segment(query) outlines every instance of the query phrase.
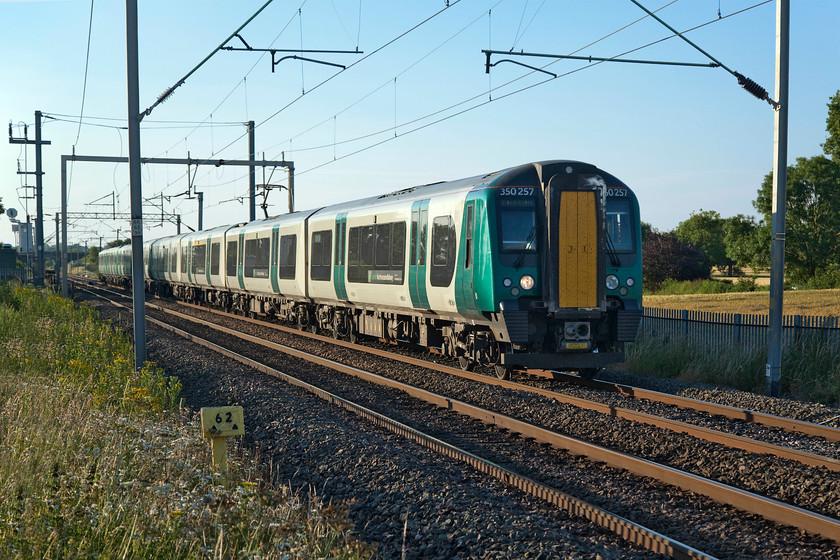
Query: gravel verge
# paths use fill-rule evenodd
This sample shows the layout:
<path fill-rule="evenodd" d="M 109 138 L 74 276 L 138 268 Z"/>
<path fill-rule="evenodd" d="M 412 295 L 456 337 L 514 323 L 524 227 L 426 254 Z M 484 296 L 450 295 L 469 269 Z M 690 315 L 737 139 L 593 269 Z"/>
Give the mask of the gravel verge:
<path fill-rule="evenodd" d="M 456 417 L 449 427 L 434 426 L 421 428 L 447 434 L 461 440 L 453 443 L 474 443 L 472 450 L 526 474 L 678 538 L 680 531 L 691 538 L 687 543 L 723 557 L 761 556 L 766 557 L 836 557 L 836 550 L 826 542 L 800 536 L 796 531 L 775 526 L 753 516 L 745 516 L 749 525 L 756 525 L 751 535 L 743 532 L 744 515 L 734 510 L 714 513 L 715 521 L 709 521 L 709 510 L 722 507 L 700 498 L 673 498 L 673 489 L 665 487 L 656 490 L 648 481 L 634 482 L 642 494 L 637 503 L 625 506 L 627 499 L 615 500 L 624 490 L 609 489 L 604 481 L 627 478 L 626 473 L 602 468 L 595 470 L 586 462 L 575 471 L 562 470 L 579 462 L 577 458 L 555 452 L 547 453 L 530 443 L 518 451 L 507 435 L 497 433 L 487 441 L 473 442 L 480 427 L 470 428 L 465 435 L 459 437 L 466 423 L 463 418 Z M 631 426 L 615 426 L 617 420 L 564 405 L 538 397 L 482 386 L 433 373 L 421 368 L 417 372 L 401 365 L 399 371 L 382 372 L 394 377 L 419 377 L 417 384 L 435 392 L 453 391 L 452 385 L 474 385 L 456 390 L 468 393 L 467 401 L 502 401 L 512 409 L 504 412 L 569 433 L 577 429 L 608 436 L 606 444 L 611 447 L 609 437 L 639 445 L 641 453 L 657 453 L 673 460 L 695 462 L 698 469 L 717 472 L 721 460 L 731 463 L 726 471 L 735 476 L 737 481 L 759 468 L 754 465 L 755 455 L 731 459 L 732 450 L 723 450 L 728 457 L 709 456 L 690 442 L 673 443 L 671 433 L 650 436 L 651 428 L 644 428 L 646 435 L 639 437 L 633 433 L 633 423 L 621 421 Z M 812 473 L 803 473 L 802 480 L 818 480 L 817 485 L 808 492 L 787 497 L 807 501 L 820 493 L 832 508 L 832 496 L 836 499 L 836 480 L 827 482 Z M 267 328 L 225 319 L 239 329 L 267 338 L 298 338 L 291 335 L 281 335 Z M 384 401 L 384 407 L 412 400 L 407 397 L 380 392 L 368 397 L 372 402 Z M 321 345 L 315 349 L 318 353 L 347 358 L 347 352 L 307 340 L 293 346 Z M 394 368 L 393 364 L 373 367 L 369 356 L 354 364 L 369 370 Z M 773 487 L 773 477 L 786 474 L 777 468 L 764 475 L 763 487 Z M 439 416 L 426 412 L 402 413 L 406 419 Z M 352 381 L 348 391 L 358 401 L 358 381 Z M 257 355 L 268 353 L 265 349 L 252 350 Z M 726 548 L 739 542 L 736 552 Z M 311 370 L 313 366 L 301 365 L 300 370 Z M 289 358 L 276 358 L 288 366 Z M 318 380 L 329 376 L 323 373 L 317 373 Z M 784 497 L 784 488 L 778 488 L 778 493 Z M 494 407 L 483 402 L 475 402 L 480 405 Z M 658 516 L 659 521 L 645 522 Z"/>
<path fill-rule="evenodd" d="M 256 455 L 278 482 L 289 482 L 293 487 L 313 489 L 323 500 L 347 506 L 359 539 L 377 545 L 380 558 L 436 558 L 658 558 L 586 522 L 571 517 L 460 464 L 455 463 L 333 407 L 298 388 L 292 387 L 150 325 L 147 332 L 148 356 L 170 374 L 179 376 L 183 385 L 182 397 L 186 406 L 196 409 L 206 406 L 239 405 L 245 407 L 247 435 L 243 444 L 256 448 Z M 121 328 L 130 330 L 131 315 L 109 306 L 97 305 L 104 317 L 111 319 Z"/>

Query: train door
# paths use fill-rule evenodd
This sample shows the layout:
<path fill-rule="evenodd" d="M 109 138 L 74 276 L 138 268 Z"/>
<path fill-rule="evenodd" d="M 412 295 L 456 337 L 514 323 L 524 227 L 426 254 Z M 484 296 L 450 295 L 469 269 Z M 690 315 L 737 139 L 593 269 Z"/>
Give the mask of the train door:
<path fill-rule="evenodd" d="M 206 246 L 205 259 L 204 266 L 205 264 L 205 279 L 208 286 L 212 285 L 211 275 L 212 257 L 212 238 L 208 235 L 205 242 Z"/>
<path fill-rule="evenodd" d="M 463 223 L 461 233 L 461 242 L 457 266 L 455 291 L 457 310 L 463 314 L 469 314 L 477 312 L 475 297 L 474 282 L 475 256 L 475 201 L 468 201 L 465 206 Z"/>
<path fill-rule="evenodd" d="M 239 233 L 239 240 L 237 246 L 238 253 L 237 254 L 237 278 L 240 289 L 245 290 L 244 276 L 245 260 L 246 259 L 245 252 L 245 233 Z"/>
<path fill-rule="evenodd" d="M 347 212 L 336 215 L 335 226 L 335 256 L 333 266 L 333 271 L 334 285 L 337 299 L 342 300 L 347 300 L 347 293 L 345 275 L 345 271 L 346 231 Z"/>
<path fill-rule="evenodd" d="M 409 291 L 413 308 L 428 309 L 429 303 L 426 288 L 427 269 L 426 262 L 426 249 L 428 245 L 428 211 L 429 199 L 414 202 L 412 206 L 411 219 L 409 266 Z"/>
<path fill-rule="evenodd" d="M 186 279 L 187 283 L 193 283 L 192 272 L 192 257 L 193 245 L 192 240 L 182 245 L 182 257 L 184 263 L 182 266 L 182 273 L 186 271 Z M 186 249 L 183 248 L 183 245 L 185 245 Z"/>
<path fill-rule="evenodd" d="M 269 275 L 271 281 L 272 291 L 275 293 L 279 293 L 279 267 L 278 265 L 280 248 L 279 237 L 279 225 L 275 225 L 272 229 L 271 238 L 271 251 Z"/>
<path fill-rule="evenodd" d="M 557 265 L 557 277 L 551 289 L 556 308 L 595 308 L 599 306 L 599 253 L 599 190 L 585 180 L 586 176 L 575 174 L 565 176 L 558 174 L 549 181 L 549 217 L 554 223 L 550 228 L 552 236 L 556 235 L 551 257 Z"/>

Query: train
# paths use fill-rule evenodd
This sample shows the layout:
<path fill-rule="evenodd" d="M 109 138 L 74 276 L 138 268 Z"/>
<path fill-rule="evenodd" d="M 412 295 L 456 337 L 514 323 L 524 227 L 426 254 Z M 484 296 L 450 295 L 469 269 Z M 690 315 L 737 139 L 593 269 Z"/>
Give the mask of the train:
<path fill-rule="evenodd" d="M 588 378 L 607 365 L 623 361 L 625 343 L 635 340 L 642 314 L 642 263 L 639 203 L 633 191 L 619 179 L 593 165 L 579 161 L 553 160 L 526 164 L 465 179 L 416 186 L 376 196 L 249 222 L 145 241 L 142 249 L 146 292 L 253 316 L 264 316 L 347 341 L 363 336 L 423 348 L 456 361 L 463 370 L 483 365 L 505 380 L 514 370 L 533 369 L 572 371 Z M 131 282 L 131 246 L 104 249 L 99 256 L 99 274 L 102 281 L 128 287 Z"/>

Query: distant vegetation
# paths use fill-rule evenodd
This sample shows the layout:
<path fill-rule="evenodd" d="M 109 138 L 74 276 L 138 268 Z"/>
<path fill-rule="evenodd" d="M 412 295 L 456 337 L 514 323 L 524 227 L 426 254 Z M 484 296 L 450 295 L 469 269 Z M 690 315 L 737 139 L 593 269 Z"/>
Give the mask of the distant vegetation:
<path fill-rule="evenodd" d="M 708 279 L 702 280 L 685 280 L 681 281 L 668 278 L 664 280 L 659 284 L 659 288 L 654 294 L 659 295 L 715 294 L 744 292 L 765 291 L 769 288 L 758 286 L 755 279 L 747 276 L 740 278 L 736 281 Z"/>
<path fill-rule="evenodd" d="M 694 212 L 671 232 L 661 232 L 643 223 L 643 275 L 646 289 L 657 292 L 664 287 L 672 291 L 674 284 L 666 281 L 693 281 L 709 279 L 713 266 L 726 271 L 731 276 L 738 274 L 741 267 L 764 268 L 769 267 L 772 211 L 772 173 L 768 173 L 759 188 L 753 206 L 764 218 L 760 221 L 740 214 L 724 219 L 718 212 L 702 210 Z M 824 154 L 808 158 L 799 158 L 787 169 L 786 236 L 785 256 L 786 280 L 791 287 L 817 289 L 840 288 L 840 194 L 840 89 L 828 102 L 827 139 L 823 146 Z M 706 290 L 715 289 L 710 284 L 698 283 L 697 287 Z M 738 288 L 755 289 L 748 282 L 744 282 Z"/>
<path fill-rule="evenodd" d="M 200 559 L 211 558 L 362 558 L 372 554 L 349 537 L 343 511 L 333 507 L 324 508 L 315 496 L 294 493 L 287 487 L 268 484 L 256 461 L 241 450 L 229 459 L 231 483 L 226 483 L 208 463 L 209 445 L 201 436 L 194 420 L 178 409 L 180 383 L 152 364 L 135 373 L 131 345 L 125 335 L 114 331 L 91 310 L 42 291 L 8 284 L 0 286 L 0 439 L 3 457 L 0 469 L 0 557 L 11 559 L 48 558 Z"/>

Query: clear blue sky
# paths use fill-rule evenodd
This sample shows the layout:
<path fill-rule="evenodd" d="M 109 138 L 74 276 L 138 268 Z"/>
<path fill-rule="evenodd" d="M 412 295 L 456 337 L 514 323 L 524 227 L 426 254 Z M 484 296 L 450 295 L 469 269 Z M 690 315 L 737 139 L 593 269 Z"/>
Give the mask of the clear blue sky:
<path fill-rule="evenodd" d="M 565 158 L 591 162 L 625 180 L 639 195 L 644 220 L 665 231 L 702 208 L 728 216 L 754 213 L 751 203 L 773 160 L 773 110 L 742 90 L 724 69 L 556 61 L 545 69 L 562 77 L 535 86 L 549 76 L 504 62 L 485 75 L 483 49 L 613 57 L 670 36 L 667 30 L 626 0 L 462 0 L 388 46 L 382 47 L 446 6 L 444 0 L 421 2 L 366 0 L 275 0 L 241 34 L 255 48 L 362 50 L 364 55 L 310 55 L 334 63 L 357 65 L 338 75 L 335 68 L 286 60 L 272 74 L 270 60 L 255 53 L 220 51 L 143 122 L 142 156 L 248 159 L 244 121 L 255 120 L 257 156 L 296 162 L 296 208 L 305 209 L 420 184 L 475 175 L 531 161 Z M 127 156 L 124 8 L 123 2 L 96 0 L 94 6 L 83 122 L 79 128 L 91 3 L 87 0 L 41 1 L 0 1 L 0 111 L 18 137 L 37 109 L 64 120 L 47 120 L 42 133 L 53 144 L 44 148 L 45 212 L 58 211 L 61 154 Z M 139 6 L 141 109 L 188 72 L 262 5 L 262 0 L 143 2 Z M 799 0 L 792 2 L 789 160 L 821 154 L 828 98 L 840 88 L 840 0 Z M 727 66 L 750 77 L 774 95 L 775 1 L 727 18 L 761 0 L 644 0 L 643 4 L 680 31 L 713 22 L 686 35 Z M 70 211 L 106 211 L 113 192 L 121 211 L 130 209 L 127 165 L 78 163 L 71 168 Z M 247 220 L 247 174 L 243 168 L 201 167 L 194 182 L 205 195 L 205 227 Z M 0 198 L 26 215 L 17 164 L 34 170 L 34 147 L 27 150 L 0 141 Z M 143 166 L 143 196 L 173 196 L 188 190 L 185 167 Z M 630 58 L 705 63 L 704 56 L 676 37 L 625 55 Z M 84 221 L 71 225 L 70 241 L 111 241 L 126 223 Z M 197 226 L 197 202 L 180 197 L 165 202 L 167 212 L 180 213 L 186 225 Z M 269 213 L 286 212 L 286 192 L 271 191 Z M 147 227 L 145 239 L 174 233 L 174 226 Z M 0 242 L 13 241 L 9 219 L 0 216 Z M 285 171 L 278 168 L 270 182 L 285 184 Z M 532 65 L 547 65 L 547 59 L 517 59 Z M 482 105 L 439 123 L 432 122 L 477 105 Z M 55 224 L 48 215 L 45 230 L 49 237 Z"/>

